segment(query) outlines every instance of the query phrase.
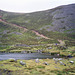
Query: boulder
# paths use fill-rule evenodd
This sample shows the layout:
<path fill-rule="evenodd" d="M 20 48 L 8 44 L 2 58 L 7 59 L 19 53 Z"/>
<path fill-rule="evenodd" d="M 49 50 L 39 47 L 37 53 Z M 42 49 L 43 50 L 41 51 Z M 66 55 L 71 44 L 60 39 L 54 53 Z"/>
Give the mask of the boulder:
<path fill-rule="evenodd" d="M 9 62 L 17 62 L 17 60 L 13 58 L 9 58 Z"/>
<path fill-rule="evenodd" d="M 20 61 L 20 63 L 22 66 L 26 66 L 26 63 L 22 61 Z"/>

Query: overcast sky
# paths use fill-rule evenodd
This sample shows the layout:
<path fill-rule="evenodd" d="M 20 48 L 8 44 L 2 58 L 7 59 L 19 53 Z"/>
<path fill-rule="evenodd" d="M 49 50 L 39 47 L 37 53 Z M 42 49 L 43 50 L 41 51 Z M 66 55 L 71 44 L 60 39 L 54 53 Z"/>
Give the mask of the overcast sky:
<path fill-rule="evenodd" d="M 0 9 L 2 10 L 14 12 L 22 12 L 26 13 L 38 11 L 50 9 L 61 5 L 65 5 L 75 3 L 75 0 L 0 0 Z"/>

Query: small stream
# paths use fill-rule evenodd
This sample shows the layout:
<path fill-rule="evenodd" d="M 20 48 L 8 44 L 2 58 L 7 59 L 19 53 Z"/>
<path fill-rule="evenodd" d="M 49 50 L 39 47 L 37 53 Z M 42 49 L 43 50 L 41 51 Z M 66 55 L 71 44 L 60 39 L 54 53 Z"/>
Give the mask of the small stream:
<path fill-rule="evenodd" d="M 49 54 L 36 53 L 29 53 L 25 54 L 19 53 L 0 53 L 0 60 L 6 60 L 10 58 L 19 59 L 25 59 L 26 60 L 39 58 L 40 59 L 44 59 L 49 58 L 50 59 L 55 57 L 59 57 L 57 56 L 53 56 Z"/>

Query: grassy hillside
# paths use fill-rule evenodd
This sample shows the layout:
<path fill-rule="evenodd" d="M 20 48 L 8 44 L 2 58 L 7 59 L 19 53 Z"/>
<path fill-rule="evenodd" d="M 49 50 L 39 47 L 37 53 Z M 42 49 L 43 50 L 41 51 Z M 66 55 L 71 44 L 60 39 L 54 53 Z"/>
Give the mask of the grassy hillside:
<path fill-rule="evenodd" d="M 64 59 L 62 60 L 56 61 L 52 59 L 39 59 L 40 62 L 38 63 L 35 62 L 35 60 L 18 60 L 15 62 L 11 60 L 13 59 L 5 60 L 0 61 L 0 74 L 5 75 L 37 75 L 35 74 L 40 75 L 38 74 L 43 75 L 75 75 L 75 4 L 71 4 L 71 5 L 60 6 L 56 8 L 44 11 L 42 11 L 31 13 L 16 13 L 8 12 L 0 10 L 0 54 L 2 51 L 2 53 L 6 52 L 7 53 L 25 53 L 25 52 L 29 53 L 40 52 L 44 54 L 50 54 L 56 56 L 60 56 Z M 25 62 L 27 66 L 22 65 L 18 62 L 22 61 Z M 70 59 L 69 60 L 69 56 L 67 55 L 71 55 L 74 57 Z M 70 63 L 70 61 L 74 61 L 74 63 Z M 48 63 L 48 65 L 47 65 L 43 63 Z M 59 62 L 63 62 L 62 64 Z"/>
<path fill-rule="evenodd" d="M 15 48 L 13 47 L 17 45 L 17 44 L 22 46 L 21 48 L 21 49 L 24 48 L 24 50 L 26 46 L 27 48 L 27 45 L 34 45 L 43 44 L 47 44 L 51 42 L 51 43 L 55 42 L 50 39 L 45 39 L 41 37 L 36 35 L 36 34 L 29 30 L 26 31 L 22 28 L 10 23 L 8 23 L 4 21 L 0 21 L 0 50 L 5 49 L 7 50 L 12 48 L 11 47 Z M 23 46 L 21 45 L 25 45 Z M 19 47 L 20 47 L 20 46 L 19 45 Z"/>
<path fill-rule="evenodd" d="M 20 29 L 12 26 L 13 25 L 5 24 L 2 22 L 0 22 L 0 44 L 2 47 L 3 49 L 4 47 L 2 45 L 11 46 L 9 45 L 22 44 L 37 44 L 38 42 L 38 40 L 36 38 L 37 36 L 31 32 L 30 31 L 22 32 L 24 31 Z M 36 41 L 35 42 L 35 40 L 36 40 Z"/>
<path fill-rule="evenodd" d="M 20 25 L 20 26 L 25 27 L 28 29 L 43 30 L 43 29 L 49 32 L 50 31 L 56 32 L 55 31 L 63 33 L 74 33 L 75 31 L 75 24 L 74 26 L 75 22 L 74 20 L 75 12 L 74 14 L 75 10 L 74 12 L 75 8 L 74 9 L 75 5 L 75 4 L 71 4 L 71 5 L 60 6 L 56 8 L 44 11 L 42 11 L 31 13 L 27 13 L 23 14 L 25 13 L 21 14 L 17 13 L 6 12 L 0 11 L 3 13 L 0 13 L 0 15 L 3 17 L 1 18 L 8 22 Z"/>
<path fill-rule="evenodd" d="M 32 44 L 45 44 L 54 43 L 58 43 L 57 39 L 65 40 L 68 45 L 75 45 L 74 42 L 75 44 L 75 23 L 74 19 L 75 13 L 74 13 L 75 11 L 74 10 L 75 4 L 70 4 L 72 5 L 60 6 L 56 8 L 44 11 L 37 12 L 31 13 L 16 13 L 8 12 L 0 10 L 0 41 L 1 49 L 3 48 L 10 47 L 10 45 L 21 44 L 31 45 Z M 49 39 L 45 39 L 47 38 L 43 38 L 46 37 L 50 38 Z M 5 45 L 4 44 L 8 46 L 4 47 L 3 46 Z M 41 35 L 39 37 L 37 34 Z M 41 36 L 44 36 L 45 37 L 42 37 Z M 32 31 L 34 30 L 35 32 Z M 69 9 L 70 8 L 72 9 Z"/>

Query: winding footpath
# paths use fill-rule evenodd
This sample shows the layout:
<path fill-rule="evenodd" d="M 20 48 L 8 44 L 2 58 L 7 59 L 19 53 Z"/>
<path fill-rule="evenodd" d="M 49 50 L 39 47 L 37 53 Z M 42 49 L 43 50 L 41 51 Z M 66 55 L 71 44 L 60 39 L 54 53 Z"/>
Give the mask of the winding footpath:
<path fill-rule="evenodd" d="M 20 26 L 16 24 L 14 24 L 7 22 L 4 20 L 0 19 L 0 21 L 6 24 L 7 24 L 11 25 L 20 29 L 23 29 L 24 32 L 28 31 L 28 29 L 24 27 Z M 36 34 L 36 35 L 41 37 L 42 38 L 47 39 L 51 39 L 47 37 L 42 34 L 41 34 L 34 30 L 31 30 L 32 32 Z"/>
<path fill-rule="evenodd" d="M 42 34 L 39 34 L 37 31 L 33 30 L 31 31 L 36 34 L 36 35 L 46 39 L 51 39 L 47 37 Z"/>
<path fill-rule="evenodd" d="M 24 32 L 28 30 L 28 29 L 25 28 L 18 25 L 7 22 L 1 19 L 0 20 L 0 21 L 6 24 L 7 24 L 11 25 L 20 29 L 23 29 L 24 31 Z"/>

